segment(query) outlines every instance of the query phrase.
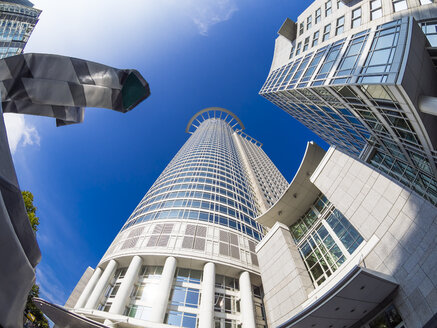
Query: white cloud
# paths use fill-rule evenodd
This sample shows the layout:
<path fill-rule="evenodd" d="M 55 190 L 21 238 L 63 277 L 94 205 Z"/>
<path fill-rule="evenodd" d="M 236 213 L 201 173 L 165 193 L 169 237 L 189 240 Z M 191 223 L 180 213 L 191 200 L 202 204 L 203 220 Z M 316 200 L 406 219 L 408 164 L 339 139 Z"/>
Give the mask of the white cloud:
<path fill-rule="evenodd" d="M 62 305 L 64 304 L 67 298 L 63 285 L 58 279 L 56 274 L 51 268 L 41 264 L 37 266 L 36 275 L 38 280 L 36 281 L 40 288 L 40 297 L 51 302 L 55 304 Z"/>
<path fill-rule="evenodd" d="M 40 137 L 37 130 L 35 126 L 27 122 L 22 114 L 8 114 L 4 114 L 4 119 L 10 148 L 13 155 L 16 151 L 19 146 L 33 145 L 39 145 L 40 141 Z"/>
<path fill-rule="evenodd" d="M 218 23 L 229 20 L 232 16 L 234 12 L 238 11 L 238 8 L 233 0 L 197 0 L 191 1 L 190 15 L 192 20 L 198 28 L 200 34 L 206 36 L 208 35 L 208 31 L 210 27 Z"/>

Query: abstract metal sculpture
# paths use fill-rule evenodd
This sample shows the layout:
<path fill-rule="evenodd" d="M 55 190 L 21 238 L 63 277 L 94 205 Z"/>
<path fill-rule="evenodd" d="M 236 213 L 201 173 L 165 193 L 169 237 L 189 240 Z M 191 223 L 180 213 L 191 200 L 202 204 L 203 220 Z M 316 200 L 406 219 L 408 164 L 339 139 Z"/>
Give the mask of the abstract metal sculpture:
<path fill-rule="evenodd" d="M 0 60 L 0 88 L 3 112 L 7 112 L 54 117 L 58 126 L 82 122 L 84 117 L 84 107 L 100 107 L 115 110 L 123 113 L 132 109 L 151 94 L 147 81 L 135 70 L 121 70 L 81 59 L 49 54 L 23 54 Z M 35 280 L 35 267 L 41 259 L 41 253 L 27 216 L 9 148 L 2 114 L 0 110 L 0 253 L 2 264 L 0 268 L 0 327 L 22 327 L 22 316 L 27 296 Z"/>

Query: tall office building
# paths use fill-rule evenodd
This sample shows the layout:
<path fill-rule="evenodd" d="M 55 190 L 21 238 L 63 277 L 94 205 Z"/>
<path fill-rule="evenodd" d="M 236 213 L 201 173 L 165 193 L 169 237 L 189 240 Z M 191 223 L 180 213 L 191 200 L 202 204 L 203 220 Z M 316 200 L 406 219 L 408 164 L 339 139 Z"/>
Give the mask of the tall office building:
<path fill-rule="evenodd" d="M 11 56 L 21 54 L 34 28 L 38 21 L 41 10 L 34 8 L 34 6 L 29 0 L 5 0 L 0 2 L 0 59 Z"/>
<path fill-rule="evenodd" d="M 260 94 L 287 112 L 330 144 L 352 156 L 362 159 L 381 171 L 410 188 L 433 203 L 437 205 L 437 117 L 437 88 L 437 73 L 435 68 L 437 51 L 437 4 L 432 0 L 316 0 L 299 16 L 296 23 L 287 18 L 278 33 L 272 65 L 267 79 L 261 89 Z"/>
<path fill-rule="evenodd" d="M 262 290 L 255 247 L 264 235 L 264 228 L 253 219 L 276 201 L 288 186 L 285 179 L 263 151 L 259 142 L 242 132 L 244 125 L 231 111 L 220 108 L 207 108 L 197 113 L 189 122 L 186 130 L 191 136 L 158 178 L 128 219 L 101 260 L 91 277 L 81 279 L 80 294 L 76 289 L 67 303 L 75 308 L 71 311 L 109 326 L 113 325 L 145 327 L 200 327 L 234 327 L 255 328 L 266 326 L 262 298 Z"/>

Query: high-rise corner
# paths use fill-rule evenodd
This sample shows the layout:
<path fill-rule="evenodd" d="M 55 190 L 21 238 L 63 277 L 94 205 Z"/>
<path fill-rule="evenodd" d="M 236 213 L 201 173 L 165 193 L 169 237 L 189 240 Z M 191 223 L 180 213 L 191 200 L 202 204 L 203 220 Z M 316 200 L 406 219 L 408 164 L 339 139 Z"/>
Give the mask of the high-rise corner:
<path fill-rule="evenodd" d="M 437 205 L 437 139 L 436 135 L 437 81 L 436 60 L 437 50 L 437 5 L 431 0 L 316 0 L 298 16 L 297 22 L 287 19 L 278 32 L 272 65 L 267 78 L 260 91 L 261 95 L 291 115 L 330 144 L 352 156 L 362 159 L 433 203 Z"/>

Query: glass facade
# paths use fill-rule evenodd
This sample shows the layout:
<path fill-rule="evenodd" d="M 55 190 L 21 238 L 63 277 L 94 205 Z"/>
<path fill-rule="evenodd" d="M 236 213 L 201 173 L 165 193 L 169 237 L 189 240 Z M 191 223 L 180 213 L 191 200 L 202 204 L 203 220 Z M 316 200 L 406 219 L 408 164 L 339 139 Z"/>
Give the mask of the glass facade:
<path fill-rule="evenodd" d="M 309 210 L 295 223 L 290 228 L 291 233 L 303 259 L 309 274 L 315 286 L 320 285 L 347 260 L 363 241 L 362 237 L 359 233 L 339 211 L 332 206 L 325 196 L 321 193 Z"/>
<path fill-rule="evenodd" d="M 11 56 L 21 54 L 38 20 L 41 10 L 33 8 L 33 5 L 28 1 L 2 1 L 0 4 L 0 59 Z"/>
<path fill-rule="evenodd" d="M 433 203 L 437 205 L 437 153 L 434 149 L 426 132 L 416 120 L 417 110 L 405 101 L 402 88 L 396 85 L 408 36 L 407 30 L 415 23 L 407 18 L 402 18 L 353 34 L 349 38 L 338 40 L 304 56 L 298 57 L 271 72 L 260 92 L 261 95 L 287 112 L 330 144 L 351 156 L 360 157 L 381 171 L 415 191 Z M 431 44 L 435 41 L 437 21 L 428 20 L 420 23 Z M 371 1 L 371 13 L 377 15 L 381 7 L 381 1 Z M 361 19 L 361 8 L 355 10 L 352 19 Z M 285 79 L 280 78 L 279 72 L 286 71 L 290 67 Z M 292 70 L 298 64 L 299 70 Z"/>
<path fill-rule="evenodd" d="M 219 118 L 209 118 L 202 122 L 153 185 L 127 221 L 122 230 L 141 223 L 153 220 L 172 219 L 178 219 L 202 221 L 222 225 L 241 232 L 257 240 L 261 239 L 263 235 L 263 228 L 254 219 L 260 212 L 260 203 L 264 199 L 258 199 L 254 187 L 261 187 L 266 201 L 271 205 L 287 187 L 286 181 L 264 153 L 260 147 L 241 135 L 236 133 L 227 121 Z M 248 170 L 253 170 L 256 175 L 255 180 L 251 179 Z M 237 143 L 241 143 L 246 154 L 240 153 Z M 249 162 L 249 167 L 245 166 L 244 162 L 247 157 Z M 274 180 L 269 182 L 269 176 Z"/>

